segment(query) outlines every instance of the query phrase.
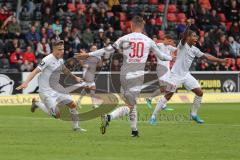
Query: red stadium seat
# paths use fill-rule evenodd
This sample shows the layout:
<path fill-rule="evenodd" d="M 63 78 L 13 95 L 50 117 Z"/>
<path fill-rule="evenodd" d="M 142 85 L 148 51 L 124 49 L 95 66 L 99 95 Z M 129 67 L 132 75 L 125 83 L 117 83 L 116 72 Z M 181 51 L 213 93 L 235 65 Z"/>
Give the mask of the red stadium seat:
<path fill-rule="evenodd" d="M 119 14 L 120 18 L 119 16 L 120 21 L 126 21 L 127 20 L 126 15 L 124 12 L 120 12 Z"/>
<path fill-rule="evenodd" d="M 223 13 L 219 13 L 218 15 L 220 18 L 220 22 L 226 22 L 226 18 L 224 14 Z"/>
<path fill-rule="evenodd" d="M 171 22 L 177 22 L 177 18 L 175 14 L 173 13 L 168 13 L 167 18 L 168 21 Z"/>
<path fill-rule="evenodd" d="M 161 14 L 162 12 L 163 14 L 164 10 L 165 5 L 164 4 L 160 4 L 159 6 L 158 4 L 158 10 Z"/>
<path fill-rule="evenodd" d="M 86 10 L 86 5 L 84 4 L 78 4 L 77 7 L 77 9 L 79 9 L 83 11 L 84 13 Z"/>
<path fill-rule="evenodd" d="M 68 5 L 67 5 L 69 10 L 72 12 L 76 12 L 76 6 L 72 3 L 68 3 Z"/>
<path fill-rule="evenodd" d="M 176 5 L 172 4 L 171 3 L 168 7 L 168 13 L 176 13 L 177 9 Z"/>
<path fill-rule="evenodd" d="M 155 19 L 156 25 L 162 25 L 162 21 L 161 18 L 157 18 Z"/>
<path fill-rule="evenodd" d="M 185 14 L 186 13 L 178 13 L 177 16 L 178 21 L 182 20 L 182 19 L 186 20 L 187 18 Z"/>
<path fill-rule="evenodd" d="M 149 3 L 152 4 L 158 4 L 158 0 L 149 0 Z"/>

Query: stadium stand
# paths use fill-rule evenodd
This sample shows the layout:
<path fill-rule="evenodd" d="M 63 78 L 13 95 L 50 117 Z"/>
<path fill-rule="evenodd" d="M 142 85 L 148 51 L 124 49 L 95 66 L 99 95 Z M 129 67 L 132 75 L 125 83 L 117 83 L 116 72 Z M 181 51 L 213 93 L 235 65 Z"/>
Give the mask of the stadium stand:
<path fill-rule="evenodd" d="M 233 71 L 240 70 L 240 16 L 239 1 L 235 0 L 179 0 L 177 1 L 171 0 L 167 12 L 168 27 L 164 30 L 161 29 L 165 5 L 163 0 L 110 0 L 106 1 L 86 0 L 22 0 L 19 8 L 17 8 L 17 2 L 13 0 L 8 1 L 0 0 L 0 7 L 0 70 L 3 72 L 14 72 L 31 71 L 42 58 L 51 52 L 51 42 L 57 35 L 65 41 L 65 54 L 64 58 L 67 62 L 68 67 L 75 71 L 81 71 L 81 65 L 73 57 L 75 53 L 82 49 L 88 50 L 92 44 L 97 44 L 98 48 L 103 47 L 106 40 L 113 42 L 119 37 L 130 32 L 130 20 L 133 15 L 139 15 L 143 16 L 146 22 L 146 34 L 152 38 L 157 42 L 161 42 L 166 34 L 170 34 L 174 37 L 175 45 L 179 42 L 180 37 L 186 26 L 186 18 L 192 18 L 196 22 L 190 27 L 200 35 L 198 46 L 203 51 L 214 55 L 218 57 L 225 57 L 232 58 L 232 61 L 225 65 L 218 65 L 214 63 L 209 63 L 204 60 L 193 62 L 192 70 L 202 71 L 215 70 Z M 112 62 L 109 56 L 105 56 L 101 64 L 103 72 L 111 69 L 117 72 L 120 68 L 121 62 L 121 56 L 118 55 L 113 57 Z M 155 70 L 156 60 L 153 54 L 150 54 L 145 70 Z M 18 15 L 19 19 L 14 16 Z"/>

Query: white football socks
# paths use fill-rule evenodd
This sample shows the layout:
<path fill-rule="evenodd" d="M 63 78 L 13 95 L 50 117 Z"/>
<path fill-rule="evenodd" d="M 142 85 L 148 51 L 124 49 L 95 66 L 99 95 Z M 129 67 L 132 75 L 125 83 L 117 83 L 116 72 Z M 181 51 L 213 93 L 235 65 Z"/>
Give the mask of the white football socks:
<path fill-rule="evenodd" d="M 200 97 L 196 95 L 195 94 L 195 98 L 194 99 L 192 108 L 191 113 L 192 116 L 196 116 L 197 114 L 198 109 L 200 108 L 202 97 Z"/>
<path fill-rule="evenodd" d="M 129 114 L 130 112 L 130 108 L 126 106 L 121 106 L 123 107 L 120 107 L 116 109 L 111 113 L 110 112 L 111 120 L 123 117 L 124 116 Z"/>
<path fill-rule="evenodd" d="M 129 115 L 131 127 L 132 131 L 137 131 L 137 107 L 135 104 L 134 107 L 132 111 L 131 111 Z"/>
<path fill-rule="evenodd" d="M 50 115 L 50 110 L 49 112 L 48 108 L 44 105 L 45 104 L 39 101 L 38 101 L 34 103 L 36 104 L 34 105 L 39 106 L 37 107 L 41 109 L 41 110 L 49 115 Z"/>
<path fill-rule="evenodd" d="M 76 108 L 69 108 L 69 111 L 71 115 L 72 120 L 73 128 L 79 128 L 79 121 L 78 112 Z"/>
<path fill-rule="evenodd" d="M 159 113 L 161 109 L 165 106 L 168 100 L 164 97 L 162 97 L 157 104 L 154 111 L 152 115 L 152 118 L 156 118 L 158 113 Z"/>

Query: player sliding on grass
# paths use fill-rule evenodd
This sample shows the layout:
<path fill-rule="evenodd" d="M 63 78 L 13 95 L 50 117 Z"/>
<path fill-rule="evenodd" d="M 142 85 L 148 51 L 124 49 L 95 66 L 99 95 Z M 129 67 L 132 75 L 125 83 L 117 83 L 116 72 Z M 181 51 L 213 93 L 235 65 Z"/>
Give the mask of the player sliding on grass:
<path fill-rule="evenodd" d="M 166 54 L 163 54 L 158 48 L 154 41 L 142 33 L 144 29 L 144 25 L 145 23 L 143 19 L 139 16 L 135 16 L 132 20 L 132 26 L 131 24 L 132 33 L 131 33 L 120 38 L 112 45 L 107 47 L 108 51 L 111 47 L 112 50 L 122 50 L 123 58 L 123 64 L 121 68 L 120 79 L 121 85 L 123 89 L 123 95 L 126 105 L 118 108 L 111 113 L 102 117 L 101 131 L 103 135 L 105 133 L 110 121 L 124 116 L 129 114 L 131 123 L 132 134 L 133 138 L 138 136 L 137 123 L 137 111 L 136 100 L 139 96 L 144 79 L 144 70 L 147 59 L 150 51 L 152 51 L 159 59 L 164 60 L 172 60 L 172 57 Z M 79 58 L 87 57 L 92 56 L 102 56 L 105 52 L 107 48 L 103 48 L 94 52 L 86 53 L 80 53 Z"/>
<path fill-rule="evenodd" d="M 195 57 L 202 58 L 215 62 L 221 63 L 225 63 L 229 60 L 227 59 L 220 59 L 213 56 L 212 55 L 201 52 L 198 48 L 194 46 L 198 40 L 198 37 L 194 31 L 188 29 L 191 24 L 191 20 L 187 20 L 188 24 L 185 31 L 184 30 L 183 36 L 178 46 L 177 47 L 177 57 L 175 62 L 171 70 L 170 76 L 163 78 L 166 83 L 166 92 L 165 96 L 161 98 L 159 102 L 158 102 L 154 111 L 151 117 L 150 122 L 152 125 L 156 124 L 157 116 L 159 112 L 171 98 L 178 87 L 182 84 L 184 85 L 184 86 L 187 90 L 191 90 L 195 95 L 194 101 L 193 104 L 191 111 L 191 119 L 197 122 L 198 123 L 204 123 L 204 122 L 197 114 L 197 112 L 200 106 L 203 94 L 203 93 L 197 80 L 190 74 L 189 69 Z"/>
<path fill-rule="evenodd" d="M 42 61 L 29 75 L 24 83 L 15 89 L 20 90 L 28 87 L 29 82 L 39 73 L 40 73 L 38 80 L 39 86 L 39 95 L 42 102 L 37 101 L 33 99 L 31 108 L 31 112 L 35 112 L 36 109 L 39 108 L 47 114 L 56 118 L 60 118 L 60 114 L 58 104 L 64 105 L 68 106 L 71 115 L 73 126 L 73 131 L 87 131 L 79 127 L 78 116 L 77 106 L 63 86 L 59 84 L 60 75 L 62 72 L 66 75 L 69 76 L 79 83 L 82 82 L 82 79 L 72 74 L 65 66 L 62 58 L 64 53 L 64 41 L 60 40 L 56 40 L 53 44 L 53 53 L 45 57 Z"/>
<path fill-rule="evenodd" d="M 170 61 L 162 61 L 161 59 L 157 58 L 157 64 L 156 71 L 159 82 L 160 88 L 158 89 L 154 92 L 148 97 L 146 99 L 148 108 L 152 108 L 152 99 L 157 96 L 164 92 L 164 87 L 162 81 L 162 79 L 170 74 Z M 166 35 L 163 41 L 163 43 L 158 43 L 157 45 L 160 50 L 164 53 L 170 55 L 178 49 L 169 44 L 173 43 L 172 42 L 172 38 L 168 35 Z M 167 105 L 166 105 L 161 109 L 166 110 L 174 110 L 171 108 L 167 107 Z"/>

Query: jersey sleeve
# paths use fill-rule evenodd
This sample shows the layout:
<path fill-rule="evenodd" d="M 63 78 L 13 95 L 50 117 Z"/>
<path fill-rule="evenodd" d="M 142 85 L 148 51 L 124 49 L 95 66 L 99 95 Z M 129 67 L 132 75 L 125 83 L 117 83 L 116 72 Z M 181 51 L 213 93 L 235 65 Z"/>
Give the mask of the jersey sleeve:
<path fill-rule="evenodd" d="M 89 56 L 93 56 L 98 58 L 101 59 L 101 58 L 104 54 L 105 53 L 111 54 L 115 52 L 115 50 L 113 46 L 111 45 L 110 45 L 106 47 L 95 51 L 89 53 Z"/>
<path fill-rule="evenodd" d="M 113 43 L 112 47 L 115 49 L 121 49 L 121 48 L 123 41 L 123 37 L 120 37 L 118 40 Z"/>
<path fill-rule="evenodd" d="M 89 53 L 89 57 L 90 56 L 100 57 L 104 55 L 105 51 L 105 49 L 103 48 L 98 50 L 97 50 Z"/>
<path fill-rule="evenodd" d="M 50 60 L 46 58 L 43 58 L 41 62 L 38 64 L 37 68 L 41 70 L 42 71 L 50 64 Z"/>
<path fill-rule="evenodd" d="M 172 59 L 172 57 L 166 54 L 161 51 L 160 50 L 154 41 L 150 40 L 150 46 L 151 48 L 150 49 L 153 53 L 154 54 L 161 60 L 166 61 L 171 61 Z"/>
<path fill-rule="evenodd" d="M 171 52 L 175 52 L 173 51 L 177 50 L 177 48 L 170 45 L 169 44 L 168 48 L 170 51 Z"/>
<path fill-rule="evenodd" d="M 200 57 L 201 57 L 205 54 L 198 49 L 198 48 L 195 48 L 194 55 L 199 58 Z"/>

